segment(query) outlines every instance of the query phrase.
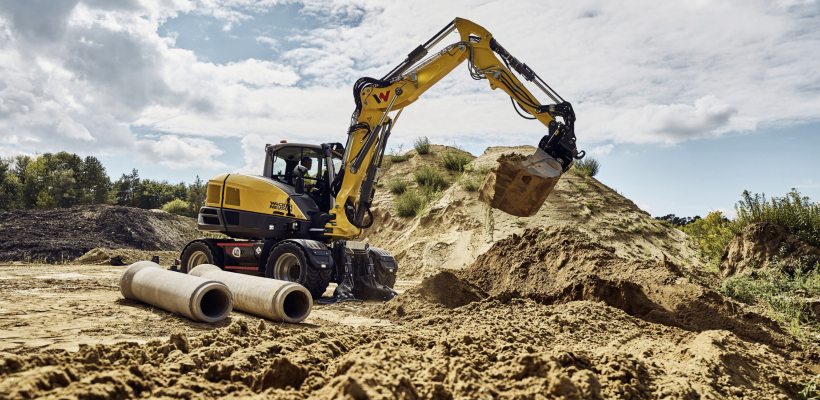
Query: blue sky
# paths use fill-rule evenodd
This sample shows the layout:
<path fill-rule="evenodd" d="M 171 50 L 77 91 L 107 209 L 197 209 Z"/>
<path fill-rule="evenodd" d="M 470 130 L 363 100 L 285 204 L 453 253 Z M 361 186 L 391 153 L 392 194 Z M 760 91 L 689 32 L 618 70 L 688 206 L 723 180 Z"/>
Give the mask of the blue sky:
<path fill-rule="evenodd" d="M 572 4 L 522 1 L 448 2 L 221 0 L 65 0 L 56 5 L 47 1 L 0 0 L 0 156 L 65 150 L 101 158 L 113 179 L 137 167 L 144 178 L 188 182 L 226 171 L 258 172 L 264 144 L 284 139 L 307 142 L 343 141 L 353 106 L 351 84 L 361 76 L 381 77 L 415 48 L 455 17 L 467 18 L 487 28 L 511 52 L 530 66 L 576 108 L 578 144 L 604 164 L 599 179 L 653 214 L 704 215 L 713 209 L 730 211 L 744 189 L 782 197 L 793 187 L 820 201 L 820 159 L 815 155 L 820 143 L 820 6 L 816 1 L 631 1 L 623 2 L 579 1 Z M 457 144 L 478 156 L 487 146 L 536 144 L 546 129 L 539 123 L 518 118 L 505 95 L 469 78 L 465 65 L 454 71 L 404 112 L 388 146 L 408 145 L 421 134 L 440 144 Z"/>

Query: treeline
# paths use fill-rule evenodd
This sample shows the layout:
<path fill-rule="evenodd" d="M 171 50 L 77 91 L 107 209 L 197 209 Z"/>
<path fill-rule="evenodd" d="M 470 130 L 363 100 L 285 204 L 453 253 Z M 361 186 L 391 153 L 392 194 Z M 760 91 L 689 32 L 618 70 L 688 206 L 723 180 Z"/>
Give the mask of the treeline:
<path fill-rule="evenodd" d="M 655 217 L 655 219 L 661 221 L 665 221 L 671 225 L 671 226 L 676 227 L 685 226 L 701 219 L 701 216 L 689 217 L 678 217 L 674 214 L 668 214 L 664 216 Z"/>
<path fill-rule="evenodd" d="M 5 158 L 0 158 L 0 211 L 19 209 L 45 209 L 59 207 L 65 208 L 77 205 L 108 204 L 150 209 L 159 208 L 176 214 L 194 217 L 205 198 L 206 185 L 197 177 L 193 184 L 187 185 L 182 182 L 177 184 L 140 178 L 136 169 L 112 182 L 101 162 L 92 155 L 84 158 L 65 152 L 54 154 L 48 153 L 33 157 L 25 155 Z"/>

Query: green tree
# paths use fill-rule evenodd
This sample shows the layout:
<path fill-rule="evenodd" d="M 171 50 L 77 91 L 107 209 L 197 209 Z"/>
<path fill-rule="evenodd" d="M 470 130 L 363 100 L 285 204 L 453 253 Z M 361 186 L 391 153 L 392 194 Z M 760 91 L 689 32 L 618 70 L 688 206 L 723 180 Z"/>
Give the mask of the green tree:
<path fill-rule="evenodd" d="M 134 206 L 133 199 L 140 183 L 139 173 L 137 169 L 132 169 L 131 174 L 123 174 L 122 177 L 113 184 L 114 204 L 125 206 Z"/>
<path fill-rule="evenodd" d="M 102 164 L 96 157 L 88 156 L 81 165 L 77 175 L 77 186 L 82 194 L 78 204 L 102 204 L 107 202 L 111 185 L 110 180 L 106 173 L 106 170 Z"/>
<path fill-rule="evenodd" d="M 195 181 L 188 188 L 188 202 L 190 206 L 190 216 L 195 217 L 198 213 L 199 209 L 203 206 L 206 196 L 206 192 L 207 184 L 203 182 L 197 174 Z"/>
<path fill-rule="evenodd" d="M 16 209 L 23 207 L 22 194 L 22 186 L 19 181 L 13 170 L 14 159 L 9 158 L 7 159 L 0 159 L 0 211 L 4 211 Z"/>

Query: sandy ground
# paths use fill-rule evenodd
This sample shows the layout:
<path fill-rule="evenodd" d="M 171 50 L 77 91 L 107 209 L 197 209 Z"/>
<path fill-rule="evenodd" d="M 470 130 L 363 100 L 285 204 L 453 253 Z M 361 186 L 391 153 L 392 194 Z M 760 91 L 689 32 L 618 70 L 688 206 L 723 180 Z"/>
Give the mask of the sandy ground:
<path fill-rule="evenodd" d="M 121 272 L 126 268 L 107 265 L 54 265 L 13 263 L 0 265 L 0 352 L 26 354 L 53 349 L 78 350 L 80 344 L 110 344 L 123 341 L 143 343 L 153 339 L 167 340 L 170 333 L 182 332 L 189 336 L 196 336 L 226 326 L 237 319 L 258 324 L 258 317 L 234 311 L 228 319 L 216 324 L 197 323 L 149 305 L 123 298 L 118 287 Z M 294 330 L 329 325 L 366 326 L 389 325 L 389 322 L 370 319 L 360 316 L 364 311 L 379 303 L 351 303 L 328 306 L 316 304 L 309 318 L 300 325 L 279 324 Z M 406 288 L 416 285 L 417 281 L 399 281 L 395 287 L 401 294 Z M 325 294 L 330 297 L 335 286 L 331 286 Z"/>

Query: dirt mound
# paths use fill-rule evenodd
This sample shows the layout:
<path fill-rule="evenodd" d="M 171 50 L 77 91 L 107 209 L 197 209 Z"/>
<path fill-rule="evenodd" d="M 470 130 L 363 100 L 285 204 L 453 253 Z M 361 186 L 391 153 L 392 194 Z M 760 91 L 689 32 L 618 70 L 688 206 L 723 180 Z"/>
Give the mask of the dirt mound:
<path fill-rule="evenodd" d="M 488 294 L 476 286 L 457 278 L 452 272 L 443 271 L 433 276 L 423 279 L 420 285 L 406 290 L 403 294 L 372 310 L 367 316 L 371 318 L 382 319 L 387 319 L 394 322 L 402 322 L 428 318 L 432 318 L 428 323 L 439 321 L 444 316 L 449 315 L 448 311 L 487 298 Z"/>
<path fill-rule="evenodd" d="M 766 222 L 749 225 L 735 236 L 726 249 L 722 257 L 720 266 L 721 274 L 725 277 L 736 274 L 748 274 L 760 268 L 766 268 L 770 266 L 772 258 L 776 257 L 785 265 L 790 265 L 799 259 L 810 257 L 820 261 L 820 249 L 809 245 L 801 238 L 788 232 L 784 227 Z"/>
<path fill-rule="evenodd" d="M 674 398 L 795 398 L 803 383 L 809 379 L 801 362 L 786 359 L 764 345 L 744 342 L 727 331 L 695 333 L 650 324 L 600 303 L 576 302 L 548 307 L 529 300 L 516 299 L 506 302 L 497 300 L 476 302 L 451 310 L 449 319 L 425 328 L 413 325 L 384 328 L 357 328 L 334 326 L 297 330 L 264 324 L 249 324 L 242 320 L 192 339 L 174 333 L 167 342 L 127 343 L 81 347 L 78 352 L 55 352 L 28 356 L 0 355 L 0 397 L 11 398 L 218 398 L 382 398 L 427 399 L 480 398 L 633 399 Z"/>
<path fill-rule="evenodd" d="M 544 230 L 533 229 L 498 242 L 487 252 L 479 257 L 473 265 L 457 273 L 458 278 L 475 284 L 491 295 L 500 298 L 526 297 L 545 304 L 557 304 L 581 300 L 600 301 L 647 321 L 697 332 L 712 330 L 728 330 L 745 339 L 759 342 L 789 350 L 798 349 L 793 338 L 767 317 L 748 311 L 740 304 L 725 298 L 714 291 L 689 282 L 676 265 L 668 261 L 628 261 L 615 255 L 613 249 L 592 241 L 584 234 L 573 228 L 551 227 Z"/>
<path fill-rule="evenodd" d="M 3 233 L 0 243 L 0 261 L 64 262 L 73 260 L 96 248 L 130 249 L 152 251 L 181 251 L 183 246 L 191 239 L 198 236 L 195 220 L 161 211 L 106 205 L 95 205 L 43 210 L 17 210 L 0 214 L 0 229 Z"/>
<path fill-rule="evenodd" d="M 166 266 L 171 265 L 181 254 L 177 251 L 149 251 L 122 249 L 108 249 L 94 248 L 72 262 L 78 265 L 111 265 L 116 257 L 124 264 L 131 264 L 140 261 L 151 261 L 154 256 L 159 256 L 159 265 Z"/>
<path fill-rule="evenodd" d="M 479 191 L 467 191 L 457 180 L 457 176 L 441 166 L 440 157 L 446 146 L 433 146 L 430 155 L 415 155 L 406 162 L 396 163 L 385 162 L 381 171 L 381 183 L 399 179 L 407 181 L 410 188 L 417 187 L 412 180 L 413 171 L 423 165 L 433 165 L 452 182 L 430 206 L 425 215 L 409 218 L 398 217 L 393 208 L 394 195 L 384 188 L 377 190 L 372 209 L 375 220 L 373 228 L 366 230 L 361 239 L 389 251 L 399 260 L 399 279 L 418 279 L 435 274 L 443 269 L 461 269 L 471 264 L 497 241 L 516 234 L 521 235 L 526 229 L 550 226 L 574 226 L 597 241 L 614 249 L 616 255 L 629 260 L 670 260 L 693 272 L 701 265 L 684 232 L 664 226 L 619 193 L 594 179 L 578 177 L 570 173 L 564 174 L 538 212 L 531 217 L 519 218 L 497 210 L 488 211 L 487 206 L 479 201 Z M 535 146 L 490 147 L 480 156 L 472 160 L 463 178 L 478 179 L 480 171 L 495 167 L 500 156 L 515 153 L 528 155 L 535 153 Z"/>

